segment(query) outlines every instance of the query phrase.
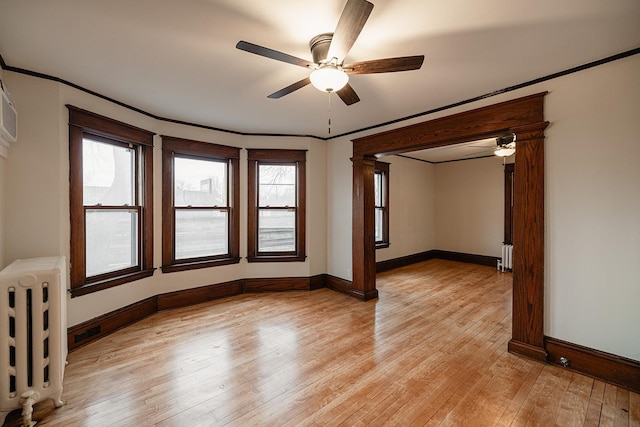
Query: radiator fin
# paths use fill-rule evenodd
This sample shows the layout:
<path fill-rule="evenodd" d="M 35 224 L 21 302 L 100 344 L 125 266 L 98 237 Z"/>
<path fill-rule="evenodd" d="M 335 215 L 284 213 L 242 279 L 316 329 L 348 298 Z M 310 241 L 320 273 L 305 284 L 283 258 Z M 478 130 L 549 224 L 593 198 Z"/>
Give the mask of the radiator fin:
<path fill-rule="evenodd" d="M 22 395 L 27 392 L 32 392 L 32 396 L 36 396 L 34 403 L 47 399 L 53 399 L 56 407 L 62 406 L 62 390 L 64 370 L 67 354 L 66 325 L 66 262 L 64 257 L 50 257 L 16 261 L 0 272 L 0 426 L 8 412 L 22 407 Z"/>

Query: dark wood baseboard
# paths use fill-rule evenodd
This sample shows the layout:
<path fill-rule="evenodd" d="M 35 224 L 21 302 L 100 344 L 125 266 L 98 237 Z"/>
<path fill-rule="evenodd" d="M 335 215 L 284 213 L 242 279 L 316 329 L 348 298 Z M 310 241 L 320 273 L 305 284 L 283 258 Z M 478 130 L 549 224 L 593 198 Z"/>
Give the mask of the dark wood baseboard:
<path fill-rule="evenodd" d="M 378 293 L 377 289 L 372 290 L 367 292 L 364 292 L 360 290 L 355 289 L 351 289 L 349 293 L 349 295 L 353 297 L 362 301 L 367 301 L 375 299 L 379 298 L 378 297 Z"/>
<path fill-rule="evenodd" d="M 243 292 L 246 293 L 269 292 L 298 291 L 307 290 L 311 290 L 311 279 L 307 277 L 295 277 L 291 278 L 271 278 L 243 279 Z"/>
<path fill-rule="evenodd" d="M 175 308 L 183 307 L 218 299 L 243 293 L 243 285 L 242 280 L 228 282 L 183 290 L 157 295 L 157 307 L 158 311 Z"/>
<path fill-rule="evenodd" d="M 508 344 L 508 351 L 511 353 L 526 357 L 535 360 L 542 362 L 547 362 L 547 355 L 546 351 L 542 348 L 525 343 L 517 340 L 511 339 Z"/>
<path fill-rule="evenodd" d="M 330 275 L 326 275 L 326 287 L 332 290 L 346 294 L 350 294 L 352 287 L 352 282 L 347 280 Z"/>
<path fill-rule="evenodd" d="M 500 258 L 499 257 L 480 255 L 439 250 L 433 250 L 433 258 L 462 262 L 493 267 L 497 267 L 497 262 Z"/>
<path fill-rule="evenodd" d="M 565 368 L 635 392 L 640 394 L 640 361 L 637 361 L 586 347 L 557 339 L 544 336 L 545 348 L 548 354 L 548 362 L 556 365 L 563 366 L 559 359 L 563 357 L 567 359 L 568 364 Z"/>
<path fill-rule="evenodd" d="M 127 306 L 74 326 L 70 327 L 67 332 L 68 349 L 71 351 L 105 336 L 120 329 L 154 314 L 158 311 L 156 297 L 150 297 Z"/>
<path fill-rule="evenodd" d="M 376 272 L 380 273 L 432 259 L 441 259 L 468 263 L 493 267 L 497 267 L 497 261 L 501 258 L 497 257 L 447 251 L 434 249 L 402 257 L 376 262 Z"/>
<path fill-rule="evenodd" d="M 428 251 L 392 259 L 383 261 L 376 262 L 376 272 L 379 273 L 410 265 L 429 260 L 434 258 L 434 250 Z"/>
<path fill-rule="evenodd" d="M 331 282 L 334 286 L 327 286 L 329 275 L 323 274 L 310 277 L 244 279 L 166 293 L 151 297 L 82 323 L 68 328 L 67 334 L 68 346 L 70 351 L 97 340 L 124 327 L 135 323 L 159 311 L 193 305 L 213 300 L 246 293 L 261 292 L 277 292 L 301 290 L 309 291 L 327 287 L 340 292 L 349 292 L 336 286 L 343 279 L 333 278 Z M 350 290 L 350 282 L 344 281 L 349 284 Z"/>

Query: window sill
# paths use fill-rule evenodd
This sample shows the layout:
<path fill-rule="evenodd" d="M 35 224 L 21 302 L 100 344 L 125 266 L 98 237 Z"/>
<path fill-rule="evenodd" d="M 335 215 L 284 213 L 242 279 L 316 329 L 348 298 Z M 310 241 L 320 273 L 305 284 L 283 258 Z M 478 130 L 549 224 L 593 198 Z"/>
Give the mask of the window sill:
<path fill-rule="evenodd" d="M 147 270 L 139 271 L 112 278 L 97 282 L 83 284 L 82 286 L 71 288 L 69 291 L 72 298 L 88 294 L 106 289 L 152 276 L 155 269 L 149 269 Z"/>
<path fill-rule="evenodd" d="M 236 264 L 240 262 L 240 257 L 234 257 L 232 258 L 227 258 L 215 260 L 208 260 L 204 261 L 194 262 L 177 263 L 165 266 L 162 266 L 163 273 L 167 273 L 197 269 L 213 267 L 227 265 Z"/>
<path fill-rule="evenodd" d="M 305 255 L 298 256 L 296 255 L 285 255 L 281 256 L 273 255 L 266 255 L 262 256 L 248 256 L 246 260 L 250 263 L 265 262 L 303 262 L 307 259 Z"/>
<path fill-rule="evenodd" d="M 376 249 L 388 248 L 390 245 L 390 243 L 388 242 L 379 242 L 381 243 L 376 243 L 375 246 Z"/>

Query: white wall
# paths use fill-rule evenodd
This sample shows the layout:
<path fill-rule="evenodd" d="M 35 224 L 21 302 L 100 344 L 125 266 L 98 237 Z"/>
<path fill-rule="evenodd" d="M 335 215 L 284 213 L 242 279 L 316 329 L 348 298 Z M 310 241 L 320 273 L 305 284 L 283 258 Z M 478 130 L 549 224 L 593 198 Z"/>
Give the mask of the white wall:
<path fill-rule="evenodd" d="M 486 158 L 445 163 L 435 165 L 436 196 L 435 203 L 435 249 L 489 256 L 500 256 L 504 233 L 504 168 L 502 159 L 497 157 Z"/>
<path fill-rule="evenodd" d="M 546 153 L 546 258 L 545 333 L 551 336 L 634 359 L 640 360 L 640 86 L 640 54 L 635 56 L 553 81 L 546 102 L 546 117 L 551 122 Z"/>
<path fill-rule="evenodd" d="M 376 262 L 410 255 L 434 249 L 436 241 L 436 219 L 435 212 L 436 190 L 435 167 L 428 163 L 396 156 L 389 156 L 379 159 L 390 164 L 389 178 L 390 184 L 389 219 L 390 247 L 376 250 Z"/>
<path fill-rule="evenodd" d="M 640 74 L 640 54 L 512 92 L 403 122 L 395 127 L 417 123 L 544 91 L 549 92 L 545 99 L 545 119 L 552 122 L 546 131 L 545 152 L 545 335 L 640 361 L 640 308 L 640 201 L 640 86 L 636 77 Z M 330 258 L 327 273 L 344 278 L 351 255 L 351 234 L 340 232 L 345 224 L 350 224 L 351 191 L 333 191 L 334 187 L 329 186 L 330 196 L 329 205 L 343 207 L 331 211 L 328 247 Z M 393 128 L 388 126 L 329 141 L 329 176 L 348 177 L 352 172 L 347 158 L 352 154 L 352 139 Z"/>
<path fill-rule="evenodd" d="M 61 84 L 20 74 L 5 71 L 4 75 L 19 108 L 19 128 L 20 142 L 12 145 L 6 175 L 7 187 L 4 212 L 7 224 L 4 261 L 5 265 L 19 258 L 70 254 L 69 208 L 68 113 L 66 103 L 155 132 L 154 163 L 154 267 L 159 268 L 161 264 L 161 134 L 245 148 L 286 148 L 307 150 L 307 261 L 294 263 L 247 263 L 245 258 L 239 264 L 164 274 L 158 269 L 152 277 L 68 300 L 68 324 L 72 326 L 151 296 L 162 293 L 251 277 L 307 277 L 326 272 L 327 193 L 326 188 L 326 143 L 309 138 L 249 137 L 158 121 Z M 247 186 L 246 177 L 246 150 L 241 150 L 241 211 L 241 239 L 240 256 L 246 257 Z"/>
<path fill-rule="evenodd" d="M 352 146 L 350 141 L 341 140 L 327 143 L 327 191 L 328 195 L 327 206 L 327 271 L 334 276 L 350 280 L 352 279 L 351 243 L 352 235 L 352 190 L 353 182 L 351 158 L 352 154 Z"/>

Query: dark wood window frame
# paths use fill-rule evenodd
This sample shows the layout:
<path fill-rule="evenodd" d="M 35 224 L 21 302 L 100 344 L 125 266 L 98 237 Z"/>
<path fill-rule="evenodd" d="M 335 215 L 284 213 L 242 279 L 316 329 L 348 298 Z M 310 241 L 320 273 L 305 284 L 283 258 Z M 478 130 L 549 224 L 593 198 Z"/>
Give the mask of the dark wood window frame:
<path fill-rule="evenodd" d="M 382 227 L 382 240 L 375 242 L 376 249 L 386 248 L 390 247 L 389 232 L 389 165 L 388 163 L 376 161 L 375 164 L 375 170 L 374 175 L 381 175 L 382 179 L 381 195 L 382 205 L 375 205 L 375 210 L 382 210 L 383 214 Z"/>
<path fill-rule="evenodd" d="M 240 263 L 239 251 L 239 194 L 240 190 L 239 179 L 239 158 L 240 148 L 167 136 L 162 136 L 162 269 L 164 273 Z M 223 209 L 229 213 L 228 246 L 229 250 L 227 254 L 215 256 L 175 260 L 175 217 L 174 194 L 174 161 L 176 157 L 221 161 L 226 162 L 228 169 L 227 195 L 229 204 Z"/>
<path fill-rule="evenodd" d="M 72 298 L 152 276 L 154 272 L 153 263 L 153 133 L 67 104 L 69 112 L 70 206 L 70 238 L 71 242 L 70 261 L 70 291 Z M 138 266 L 88 278 L 86 277 L 85 208 L 83 201 L 83 140 L 86 136 L 96 140 L 122 146 L 123 144 L 136 150 L 138 174 L 136 172 L 136 205 L 129 208 L 137 210 L 139 215 L 138 240 Z M 90 209 L 110 208 L 94 206 Z"/>
<path fill-rule="evenodd" d="M 514 178 L 515 164 L 513 163 L 505 164 L 504 174 L 505 172 L 505 186 L 504 190 L 505 194 L 504 217 L 504 244 L 513 244 L 513 216 L 514 212 L 513 207 Z"/>
<path fill-rule="evenodd" d="M 306 150 L 264 149 L 248 149 L 248 231 L 247 258 L 248 262 L 303 262 L 306 258 L 306 242 L 305 238 L 306 230 Z M 296 187 L 297 191 L 296 222 L 296 250 L 291 252 L 269 252 L 259 253 L 258 248 L 258 168 L 260 164 L 270 164 L 295 165 L 297 170 Z"/>

